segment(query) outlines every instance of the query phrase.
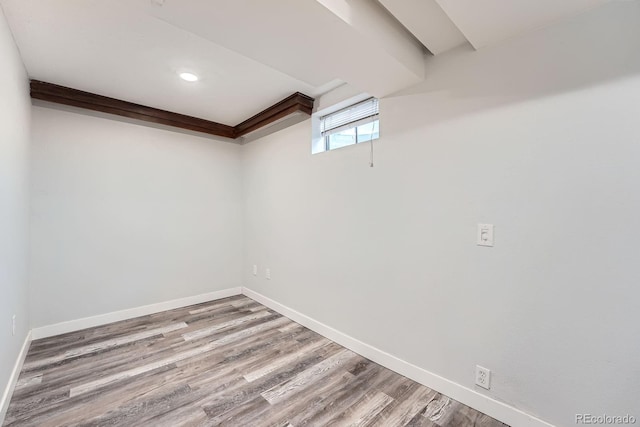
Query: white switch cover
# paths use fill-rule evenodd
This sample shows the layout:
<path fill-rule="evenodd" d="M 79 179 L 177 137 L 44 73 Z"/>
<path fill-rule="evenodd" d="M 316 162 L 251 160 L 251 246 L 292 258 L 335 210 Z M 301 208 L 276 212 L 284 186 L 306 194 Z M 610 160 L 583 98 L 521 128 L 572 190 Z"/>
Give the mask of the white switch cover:
<path fill-rule="evenodd" d="M 270 280 L 271 278 L 271 273 L 269 268 L 267 268 L 265 272 L 265 275 L 266 279 Z"/>
<path fill-rule="evenodd" d="M 257 276 L 258 272 L 258 267 L 257 265 L 253 265 L 253 275 L 256 276 Z"/>
<path fill-rule="evenodd" d="M 494 224 L 478 224 L 477 245 L 481 246 L 494 247 Z"/>

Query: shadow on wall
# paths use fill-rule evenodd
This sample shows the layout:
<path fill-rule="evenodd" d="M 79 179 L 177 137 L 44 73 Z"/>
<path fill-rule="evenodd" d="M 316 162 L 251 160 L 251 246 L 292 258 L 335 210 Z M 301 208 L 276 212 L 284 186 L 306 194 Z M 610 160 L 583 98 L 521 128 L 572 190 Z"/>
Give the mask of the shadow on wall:
<path fill-rule="evenodd" d="M 407 97 L 415 96 L 421 110 L 425 112 L 423 124 L 428 125 L 478 111 L 551 95 L 578 90 L 610 81 L 640 74 L 640 1 L 613 1 L 599 8 L 585 12 L 566 21 L 496 45 L 474 51 L 468 44 L 447 53 L 428 59 L 425 82 L 410 88 L 396 93 L 383 100 L 382 114 L 393 115 L 394 131 L 413 127 L 404 118 L 399 103 L 394 102 L 393 98 L 404 98 L 403 105 L 405 109 Z M 405 115 L 409 120 L 414 117 Z"/>

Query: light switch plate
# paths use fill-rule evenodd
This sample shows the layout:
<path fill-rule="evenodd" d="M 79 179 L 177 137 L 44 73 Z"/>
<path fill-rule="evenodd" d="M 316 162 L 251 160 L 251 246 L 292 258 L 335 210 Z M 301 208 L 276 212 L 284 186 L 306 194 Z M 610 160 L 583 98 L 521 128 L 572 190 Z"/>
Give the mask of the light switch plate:
<path fill-rule="evenodd" d="M 478 224 L 477 245 L 481 246 L 494 247 L 494 224 Z"/>

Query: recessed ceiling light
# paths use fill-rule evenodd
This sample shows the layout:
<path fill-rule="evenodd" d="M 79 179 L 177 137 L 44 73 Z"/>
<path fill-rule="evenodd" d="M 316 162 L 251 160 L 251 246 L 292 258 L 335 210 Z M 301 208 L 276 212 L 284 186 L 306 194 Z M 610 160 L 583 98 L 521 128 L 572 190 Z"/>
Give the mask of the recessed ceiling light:
<path fill-rule="evenodd" d="M 183 72 L 179 74 L 180 78 L 184 80 L 190 82 L 194 82 L 199 80 L 198 76 L 192 73 L 187 72 Z"/>

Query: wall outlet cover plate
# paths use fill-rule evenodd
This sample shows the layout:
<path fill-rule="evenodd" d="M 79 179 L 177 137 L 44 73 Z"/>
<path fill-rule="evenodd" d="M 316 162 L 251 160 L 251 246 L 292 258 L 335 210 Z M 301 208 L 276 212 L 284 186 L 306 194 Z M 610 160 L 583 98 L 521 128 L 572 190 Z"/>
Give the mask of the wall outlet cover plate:
<path fill-rule="evenodd" d="M 476 365 L 475 384 L 481 387 L 486 389 L 490 389 L 491 375 L 491 371 L 488 369 L 478 365 Z"/>

